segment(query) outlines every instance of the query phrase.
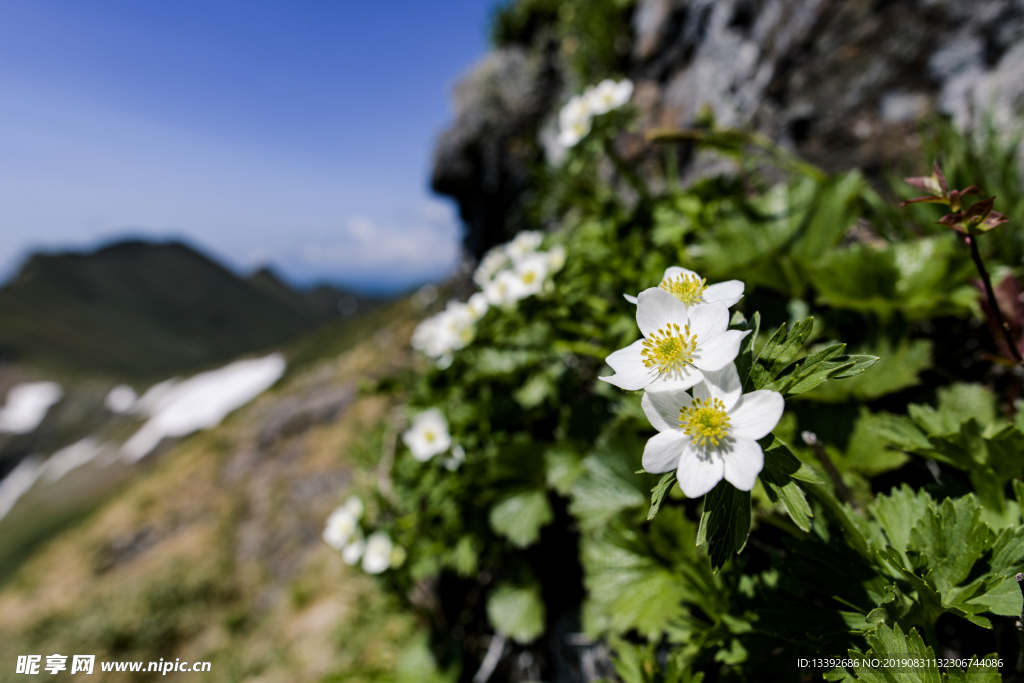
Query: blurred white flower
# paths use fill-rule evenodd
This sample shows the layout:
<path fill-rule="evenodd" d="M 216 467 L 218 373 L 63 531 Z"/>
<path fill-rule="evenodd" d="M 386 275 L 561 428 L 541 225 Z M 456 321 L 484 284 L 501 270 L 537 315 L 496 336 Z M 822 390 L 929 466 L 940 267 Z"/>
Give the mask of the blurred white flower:
<path fill-rule="evenodd" d="M 683 303 L 688 306 L 703 303 L 721 302 L 728 308 L 738 302 L 744 295 L 744 282 L 737 280 L 732 280 L 712 285 L 706 285 L 706 281 L 693 271 L 680 267 L 674 266 L 666 269 L 659 287 L 672 294 Z M 637 297 L 626 294 L 625 298 L 632 303 L 636 303 Z"/>
<path fill-rule="evenodd" d="M 105 398 L 105 406 L 112 412 L 119 414 L 126 414 L 132 411 L 138 399 L 137 394 L 133 388 L 127 385 L 123 384 L 113 387 Z"/>
<path fill-rule="evenodd" d="M 549 265 L 549 259 L 547 253 L 533 253 L 522 258 L 517 264 L 515 269 L 509 296 L 514 302 L 530 296 L 540 293 L 547 277 Z"/>
<path fill-rule="evenodd" d="M 439 454 L 448 450 L 452 443 L 448 428 L 448 424 L 442 412 L 436 408 L 431 408 L 420 413 L 415 419 L 410 429 L 405 432 L 402 437 L 404 442 L 416 460 L 424 462 Z"/>
<path fill-rule="evenodd" d="M 512 271 L 506 270 L 497 274 L 484 288 L 483 293 L 490 304 L 496 306 L 505 306 L 513 303 L 517 300 L 513 296 L 516 283 L 516 276 Z"/>
<path fill-rule="evenodd" d="M 555 245 L 547 252 L 548 260 L 548 268 L 550 273 L 554 273 L 558 271 L 564 266 L 566 258 L 566 249 L 561 245 Z"/>
<path fill-rule="evenodd" d="M 705 379 L 694 387 L 692 396 L 684 391 L 645 393 L 641 404 L 651 424 L 660 432 L 646 443 L 642 462 L 645 470 L 654 474 L 677 470 L 677 479 L 684 494 L 691 498 L 706 494 L 723 478 L 739 490 L 751 491 L 764 464 L 764 453 L 757 440 L 767 436 L 778 423 L 784 410 L 784 399 L 778 392 L 763 390 L 742 394 L 742 387 L 735 365 L 731 363 L 718 371 L 705 373 Z"/>
<path fill-rule="evenodd" d="M 536 252 L 543 240 L 543 234 L 538 231 L 524 231 L 517 234 L 505 247 L 505 251 L 515 265 L 524 258 Z"/>
<path fill-rule="evenodd" d="M 382 532 L 376 532 L 368 537 L 362 561 L 362 567 L 368 574 L 380 574 L 391 566 L 393 545 L 388 535 Z"/>
<path fill-rule="evenodd" d="M 449 363 L 452 352 L 463 348 L 472 341 L 475 335 L 475 322 L 477 317 L 469 305 L 453 300 L 448 302 L 445 310 L 421 322 L 414 331 L 411 341 L 412 346 L 429 357 L 440 360 L 448 358 Z"/>
<path fill-rule="evenodd" d="M 584 95 L 590 111 L 593 116 L 601 115 L 625 105 L 632 97 L 634 86 L 628 78 L 617 82 L 610 79 L 606 79 L 586 91 Z"/>
<path fill-rule="evenodd" d="M 480 262 L 474 274 L 473 279 L 476 284 L 481 287 L 485 287 L 487 283 L 491 281 L 498 272 L 507 265 L 509 261 L 509 257 L 503 246 L 493 248 L 487 252 Z"/>
<path fill-rule="evenodd" d="M 467 308 L 474 320 L 477 321 L 485 315 L 489 307 L 489 303 L 486 296 L 483 292 L 477 292 L 470 296 L 466 303 Z"/>
<path fill-rule="evenodd" d="M 323 541 L 336 550 L 342 550 L 349 542 L 358 529 L 357 517 L 344 505 L 334 510 L 328 519 L 322 534 Z"/>
<path fill-rule="evenodd" d="M 365 509 L 364 505 L 360 498 L 352 496 L 344 503 L 344 508 L 348 510 L 353 516 L 357 520 L 363 516 Z"/>
<path fill-rule="evenodd" d="M 578 144 L 591 131 L 591 120 L 588 118 L 574 121 L 567 125 L 563 125 L 559 132 L 558 141 L 563 147 L 570 148 Z"/>
<path fill-rule="evenodd" d="M 454 471 L 458 469 L 465 460 L 465 451 L 461 445 L 454 445 L 451 450 L 452 455 L 445 463 L 446 468 L 450 471 Z"/>
<path fill-rule="evenodd" d="M 574 146 L 590 132 L 592 114 L 588 97 L 578 95 L 571 98 L 561 109 L 559 113 L 559 126 L 558 143 L 567 148 Z"/>
<path fill-rule="evenodd" d="M 366 545 L 365 541 L 361 537 L 357 537 L 341 551 L 343 561 L 350 566 L 357 564 L 363 555 Z"/>
<path fill-rule="evenodd" d="M 606 361 L 617 374 L 598 378 L 626 390 L 670 391 L 690 389 L 704 378 L 703 372 L 716 371 L 733 362 L 738 354 L 741 341 L 750 331 L 728 330 L 729 318 L 728 310 L 723 303 L 701 304 L 689 308 L 673 295 L 661 288 L 650 288 L 639 294 L 636 319 L 644 338 L 609 355 Z"/>

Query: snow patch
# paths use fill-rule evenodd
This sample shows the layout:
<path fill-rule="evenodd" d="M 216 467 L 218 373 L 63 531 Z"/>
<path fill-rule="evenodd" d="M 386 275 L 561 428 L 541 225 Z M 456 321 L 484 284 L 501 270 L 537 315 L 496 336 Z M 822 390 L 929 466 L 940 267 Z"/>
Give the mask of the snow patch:
<path fill-rule="evenodd" d="M 42 421 L 50 408 L 63 397 L 63 390 L 59 384 L 52 382 L 35 382 L 15 385 L 8 393 L 5 406 L 0 409 L 0 433 L 23 434 L 33 432 Z"/>

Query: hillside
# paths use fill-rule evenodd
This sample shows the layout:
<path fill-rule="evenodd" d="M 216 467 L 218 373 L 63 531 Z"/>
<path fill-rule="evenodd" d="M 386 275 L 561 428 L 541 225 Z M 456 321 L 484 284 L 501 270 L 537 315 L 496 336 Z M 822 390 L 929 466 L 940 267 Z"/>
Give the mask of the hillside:
<path fill-rule="evenodd" d="M 213 430 L 191 436 L 150 463 L 103 505 L 39 549 L 0 590 L 0 661 L 12 661 L 23 652 L 95 653 L 98 661 L 180 659 L 212 662 L 208 681 L 350 681 L 395 680 L 427 681 L 430 673 L 416 667 L 425 654 L 413 618 L 400 612 L 362 571 L 348 566 L 319 539 L 323 521 L 351 487 L 367 487 L 353 467 L 378 457 L 380 446 L 371 436 L 390 406 L 379 396 L 361 396 L 355 389 L 362 377 L 393 373 L 410 362 L 408 343 L 412 314 L 400 303 L 361 327 L 360 341 L 343 352 L 319 356 Z M 100 672 L 97 664 L 96 680 L 150 680 Z M 189 674 L 172 674 L 165 680 L 192 680 Z"/>
<path fill-rule="evenodd" d="M 179 242 L 152 244 L 129 240 L 88 253 L 35 254 L 0 292 L 0 358 L 65 371 L 87 372 L 128 378 L 157 379 L 280 343 L 315 328 L 328 318 L 321 307 L 311 304 L 278 280 L 275 285 L 244 280 L 202 254 Z"/>

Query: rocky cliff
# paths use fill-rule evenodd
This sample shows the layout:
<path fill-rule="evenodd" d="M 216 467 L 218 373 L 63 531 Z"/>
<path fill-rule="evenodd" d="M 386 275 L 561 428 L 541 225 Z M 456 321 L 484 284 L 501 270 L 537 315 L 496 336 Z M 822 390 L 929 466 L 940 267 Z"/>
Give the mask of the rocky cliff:
<path fill-rule="evenodd" d="M 919 125 L 937 112 L 965 130 L 978 126 L 987 115 L 1007 133 L 1017 126 L 1024 108 L 1024 3 L 1020 0 L 645 0 L 612 4 L 609 25 L 617 27 L 617 35 L 596 36 L 593 28 L 572 18 L 605 3 L 566 2 L 555 6 L 542 0 L 521 0 L 504 10 L 528 30 L 498 32 L 498 46 L 455 88 L 456 119 L 438 142 L 434 172 L 434 189 L 457 199 L 468 228 L 467 247 L 475 255 L 518 229 L 517 201 L 529 181 L 531 165 L 542 157 L 537 135 L 560 104 L 583 86 L 587 75 L 628 75 L 637 85 L 633 101 L 641 111 L 641 132 L 660 126 L 687 127 L 709 106 L 720 124 L 757 129 L 828 170 L 858 166 L 870 172 L 886 169 L 917 150 Z M 606 42 L 613 57 L 584 75 L 572 58 L 588 40 Z"/>

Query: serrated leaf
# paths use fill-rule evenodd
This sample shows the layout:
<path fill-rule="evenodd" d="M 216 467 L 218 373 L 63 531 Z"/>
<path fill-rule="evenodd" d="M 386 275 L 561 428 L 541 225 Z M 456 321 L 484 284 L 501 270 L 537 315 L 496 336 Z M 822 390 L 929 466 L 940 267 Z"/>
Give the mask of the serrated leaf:
<path fill-rule="evenodd" d="M 500 584 L 490 593 L 487 603 L 487 613 L 490 623 L 498 632 L 507 636 L 521 644 L 529 644 L 544 632 L 545 607 L 541 598 L 539 586 L 535 585 L 520 587 L 509 584 Z"/>
<path fill-rule="evenodd" d="M 858 660 L 859 666 L 854 667 L 857 679 L 871 683 L 942 683 L 942 677 L 934 662 L 934 651 L 926 645 L 916 629 L 910 629 L 906 637 L 898 624 L 891 628 L 884 624 L 880 624 L 873 632 L 866 636 L 870 648 L 866 654 L 851 650 L 849 654 L 851 659 Z M 866 662 L 877 659 L 917 659 L 926 660 L 923 666 L 903 667 L 871 667 Z"/>
<path fill-rule="evenodd" d="M 552 521 L 553 513 L 545 492 L 541 490 L 532 490 L 509 495 L 490 509 L 489 522 L 494 531 L 506 537 L 517 547 L 524 548 L 536 542 L 540 536 L 540 529 Z"/>
<path fill-rule="evenodd" d="M 652 489 L 651 506 L 647 516 L 647 520 L 653 520 L 658 513 L 663 498 L 671 489 L 676 479 L 676 471 L 671 471 L 663 476 L 657 485 Z"/>
<path fill-rule="evenodd" d="M 601 526 L 621 510 L 642 507 L 648 500 L 648 476 L 637 476 L 634 472 L 644 445 L 635 435 L 628 433 L 619 433 L 601 441 L 583 461 L 584 472 L 572 487 L 572 498 L 569 508 L 584 529 L 593 529 Z"/>
<path fill-rule="evenodd" d="M 759 476 L 769 496 L 774 501 L 781 501 L 795 524 L 803 531 L 810 531 L 813 514 L 804 493 L 793 477 L 803 468 L 812 474 L 806 476 L 817 476 L 791 453 L 787 445 L 772 434 L 759 441 L 764 453 L 764 467 Z"/>
<path fill-rule="evenodd" d="M 741 551 L 745 545 L 750 532 L 751 522 L 750 492 L 739 490 L 723 479 L 706 495 L 696 541 L 697 546 L 707 544 L 713 573 L 717 573 L 732 555 Z"/>
<path fill-rule="evenodd" d="M 731 324 L 732 329 L 751 330 L 751 333 L 746 336 L 741 343 L 740 351 L 735 361 L 739 378 L 746 384 L 754 361 L 753 351 L 760 328 L 760 312 L 755 312 L 749 322 L 742 318 L 742 314 L 736 312 L 733 317 Z"/>
<path fill-rule="evenodd" d="M 791 331 L 787 335 L 785 322 L 781 325 L 764 346 L 752 366 L 748 379 L 750 389 L 755 390 L 766 388 L 800 352 L 804 343 L 810 335 L 813 327 L 813 318 L 807 318 L 796 323 Z"/>

